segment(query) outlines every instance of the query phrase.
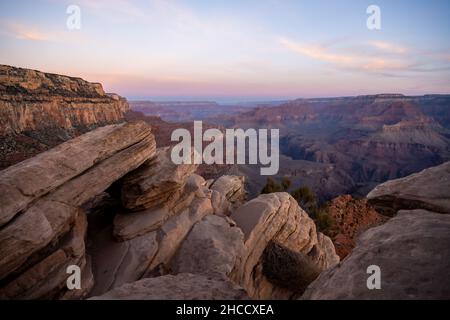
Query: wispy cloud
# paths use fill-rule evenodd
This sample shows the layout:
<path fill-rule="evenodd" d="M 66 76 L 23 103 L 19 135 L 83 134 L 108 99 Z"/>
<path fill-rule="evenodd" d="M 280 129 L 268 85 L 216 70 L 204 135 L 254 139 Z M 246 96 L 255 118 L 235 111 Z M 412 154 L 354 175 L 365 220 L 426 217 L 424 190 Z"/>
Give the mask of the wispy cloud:
<path fill-rule="evenodd" d="M 71 32 L 69 30 L 63 29 L 58 31 L 52 30 L 48 30 L 48 28 L 44 28 L 37 25 L 32 25 L 18 21 L 16 22 L 5 20 L 0 22 L 0 34 L 17 39 L 21 40 L 39 42 L 50 42 L 69 43 L 86 44 L 89 39 L 86 34 Z"/>
<path fill-rule="evenodd" d="M 374 48 L 375 48 L 381 51 L 389 53 L 402 54 L 409 52 L 408 48 L 407 48 L 393 43 L 381 41 L 369 41 L 368 44 Z"/>
<path fill-rule="evenodd" d="M 48 41 L 51 37 L 51 35 L 35 28 L 27 25 L 15 22 L 2 21 L 0 24 L 3 33 L 16 38 L 19 39 L 35 41 Z"/>
<path fill-rule="evenodd" d="M 411 51 L 405 47 L 387 42 L 377 41 L 371 41 L 361 45 L 363 50 L 338 49 L 328 46 L 306 44 L 283 37 L 279 39 L 279 43 L 288 50 L 298 53 L 309 58 L 327 63 L 331 66 L 342 71 L 361 72 L 391 77 L 396 76 L 403 76 L 407 73 L 416 72 L 429 72 L 447 70 L 449 65 L 442 65 L 442 62 L 434 64 L 429 61 L 425 62 L 416 54 L 417 58 L 412 58 Z M 376 48 L 376 52 L 372 51 Z"/>
<path fill-rule="evenodd" d="M 350 55 L 346 55 L 331 53 L 324 47 L 316 45 L 308 45 L 299 43 L 286 38 L 280 38 L 280 43 L 288 49 L 293 51 L 307 56 L 311 58 L 323 61 L 336 63 L 340 64 L 344 64 L 353 63 L 354 57 Z"/>

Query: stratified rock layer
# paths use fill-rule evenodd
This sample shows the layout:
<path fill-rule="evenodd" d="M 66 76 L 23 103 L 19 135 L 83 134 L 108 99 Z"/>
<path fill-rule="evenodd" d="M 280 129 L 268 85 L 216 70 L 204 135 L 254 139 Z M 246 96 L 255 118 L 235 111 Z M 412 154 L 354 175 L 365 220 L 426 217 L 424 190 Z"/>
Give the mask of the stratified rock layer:
<path fill-rule="evenodd" d="M 154 152 L 155 144 L 150 128 L 144 122 L 137 122 L 103 127 L 73 139 L 35 157 L 1 171 L 0 172 L 0 226 L 12 219 L 14 215 L 27 207 L 31 202 L 56 188 L 99 163 L 131 147 L 137 148 L 138 143 L 150 145 L 150 153 Z M 133 161 L 140 165 L 139 161 L 135 161 L 130 153 L 127 160 L 131 168 Z M 101 177 L 102 181 L 110 177 Z M 146 139 L 151 141 L 142 143 Z"/>
<path fill-rule="evenodd" d="M 168 202 L 171 197 L 178 196 L 176 193 L 182 188 L 188 178 L 196 169 L 198 165 L 190 164 L 175 165 L 171 160 L 171 148 L 167 147 L 158 150 L 154 159 L 130 174 L 124 179 L 124 183 L 122 189 L 122 201 L 125 208 L 135 211 L 145 210 L 156 206 Z"/>
<path fill-rule="evenodd" d="M 101 83 L 91 83 L 79 78 L 41 72 L 34 70 L 17 68 L 0 64 L 0 135 L 13 133 L 17 134 L 27 131 L 36 131 L 54 127 L 58 128 L 73 129 L 77 127 L 88 127 L 92 125 L 103 125 L 123 120 L 124 113 L 129 108 L 126 100 L 116 95 L 109 95 L 104 92 Z"/>
<path fill-rule="evenodd" d="M 0 280 L 2 280 L 2 296 L 10 298 L 43 298 L 47 297 L 76 298 L 85 295 L 90 290 L 80 291 L 76 294 L 62 292 L 61 282 L 66 277 L 65 266 L 75 263 L 84 269 L 88 259 L 85 254 L 84 237 L 86 226 L 80 227 L 80 215 L 84 215 L 79 206 L 103 192 L 127 173 L 135 169 L 154 155 L 156 150 L 155 141 L 150 129 L 144 122 L 114 125 L 100 128 L 5 170 L 0 173 L 0 178 L 2 209 L 0 217 L 3 224 L 0 229 Z M 92 280 L 88 269 L 83 280 L 92 287 Z"/>
<path fill-rule="evenodd" d="M 129 108 L 127 101 L 123 98 L 114 94 L 105 94 L 101 84 L 88 82 L 82 79 L 32 70 L 0 65 L 0 170 L 51 148 L 63 142 L 101 126 L 124 122 L 124 114 Z"/>

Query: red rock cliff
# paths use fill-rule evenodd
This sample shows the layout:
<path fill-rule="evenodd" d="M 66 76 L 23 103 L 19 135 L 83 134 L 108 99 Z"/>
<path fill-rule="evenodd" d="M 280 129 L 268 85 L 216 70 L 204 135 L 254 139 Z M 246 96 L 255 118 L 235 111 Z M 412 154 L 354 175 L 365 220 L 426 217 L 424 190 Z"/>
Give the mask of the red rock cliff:
<path fill-rule="evenodd" d="M 0 65 L 0 134 L 19 133 L 26 131 L 43 129 L 49 127 L 59 127 L 69 129 L 84 126 L 117 122 L 122 120 L 124 112 L 128 110 L 128 104 L 125 99 L 113 94 L 105 94 L 100 83 L 89 83 L 83 79 L 41 72 L 32 70 Z"/>
<path fill-rule="evenodd" d="M 79 78 L 41 72 L 33 70 L 0 65 L 0 169 L 25 159 L 71 138 L 100 126 L 124 121 L 124 114 L 129 108 L 127 100 L 115 94 L 106 94 L 100 83 L 91 83 Z"/>

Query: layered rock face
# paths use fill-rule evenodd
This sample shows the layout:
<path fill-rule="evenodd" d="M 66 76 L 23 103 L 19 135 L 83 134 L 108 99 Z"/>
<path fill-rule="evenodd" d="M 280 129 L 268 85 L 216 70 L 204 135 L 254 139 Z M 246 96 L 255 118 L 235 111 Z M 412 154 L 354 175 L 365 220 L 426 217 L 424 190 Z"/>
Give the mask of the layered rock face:
<path fill-rule="evenodd" d="M 99 126 L 123 122 L 124 114 L 129 108 L 128 104 L 124 98 L 114 94 L 105 94 L 101 84 L 93 83 L 77 78 L 0 65 L 0 168 L 4 168 L 27 158 Z"/>
<path fill-rule="evenodd" d="M 236 209 L 245 199 L 244 177 L 224 176 L 214 181 L 206 181 L 195 173 L 197 165 L 174 165 L 170 158 L 171 148 L 157 148 L 150 129 L 143 121 L 102 127 L 64 143 L 35 157 L 0 171 L 0 200 L 2 204 L 0 212 L 0 299 L 37 299 L 42 298 L 77 299 L 93 296 L 103 299 L 141 298 L 148 299 L 183 298 L 195 299 L 290 298 L 300 293 L 287 284 L 277 259 L 268 260 L 264 258 L 273 243 L 293 254 L 304 254 L 305 259 L 295 259 L 292 268 L 302 270 L 310 266 L 315 270 L 324 270 L 338 262 L 331 240 L 316 231 L 314 223 L 287 193 L 265 195 Z M 67 267 L 78 266 L 82 273 L 81 290 L 69 290 L 65 284 L 68 278 Z M 311 282 L 312 278 L 298 271 L 301 281 Z M 270 279 L 265 276 L 264 265 L 270 267 Z"/>
<path fill-rule="evenodd" d="M 214 192 L 202 177 L 193 173 L 198 165 L 174 165 L 170 159 L 171 149 L 166 147 L 157 150 L 154 158 L 149 160 L 136 170 L 125 176 L 120 182 L 120 198 L 123 208 L 113 216 L 112 225 L 108 222 L 94 231 L 88 251 L 92 253 L 93 271 L 96 282 L 92 291 L 92 295 L 101 295 L 108 291 L 147 277 L 159 277 L 170 273 L 179 274 L 194 274 L 213 275 L 220 285 L 227 285 L 223 280 L 233 267 L 237 256 L 243 247 L 242 232 L 237 228 L 233 228 L 225 216 L 221 217 L 214 214 L 222 214 L 221 207 L 214 208 L 212 201 Z M 228 201 L 227 192 L 218 196 Z M 148 292 L 148 298 L 154 297 L 153 293 Z M 189 277 L 185 285 L 191 285 Z M 224 177 L 224 179 L 233 179 L 233 177 Z M 159 296 L 163 297 L 162 290 Z"/>
<path fill-rule="evenodd" d="M 448 205 L 450 198 L 448 182 L 450 179 L 449 162 L 405 178 L 386 182 L 375 188 L 369 195 L 370 201 L 383 212 L 395 216 L 385 224 L 366 231 L 359 237 L 355 248 L 349 256 L 336 267 L 324 272 L 312 283 L 303 296 L 304 299 L 448 299 L 450 295 L 450 281 L 448 275 L 450 268 L 450 217 L 448 213 Z M 370 279 L 366 269 L 372 265 L 380 268 L 380 289 L 369 290 L 367 284 Z"/>
<path fill-rule="evenodd" d="M 74 298 L 82 296 L 88 292 L 89 286 L 84 285 L 85 291 L 80 291 L 76 294 L 65 292 L 66 266 L 72 264 L 78 265 L 82 269 L 87 283 L 91 285 L 89 265 L 85 250 L 84 239 L 86 231 L 86 217 L 80 206 L 104 191 L 127 173 L 137 168 L 155 154 L 155 141 L 150 128 L 143 122 L 104 126 L 103 127 L 62 144 L 55 148 L 0 172 L 0 209 L 0 279 L 1 283 L 0 296 L 4 298 L 37 298 L 66 297 Z"/>

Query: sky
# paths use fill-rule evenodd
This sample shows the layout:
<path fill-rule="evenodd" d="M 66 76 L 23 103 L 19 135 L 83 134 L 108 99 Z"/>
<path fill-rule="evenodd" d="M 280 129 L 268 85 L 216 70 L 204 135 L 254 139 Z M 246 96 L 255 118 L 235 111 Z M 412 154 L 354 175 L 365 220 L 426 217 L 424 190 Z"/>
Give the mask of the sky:
<path fill-rule="evenodd" d="M 193 0 L 188 1 L 154 0 L 127 1 L 123 0 L 20 0 L 10 1 L 0 0 L 0 64 L 4 64 L 81 77 L 89 81 L 102 83 L 107 92 L 115 92 L 130 99 L 181 100 L 272 100 L 297 98 L 343 96 L 382 93 L 400 93 L 414 95 L 450 92 L 450 1 L 446 0 L 331 0 L 243 0 L 239 1 Z M 381 30 L 370 30 L 365 23 L 370 15 L 366 10 L 371 4 L 380 7 Z M 71 14 L 66 12 L 69 5 L 77 5 L 80 9 L 80 29 L 71 30 L 66 26 Z"/>

